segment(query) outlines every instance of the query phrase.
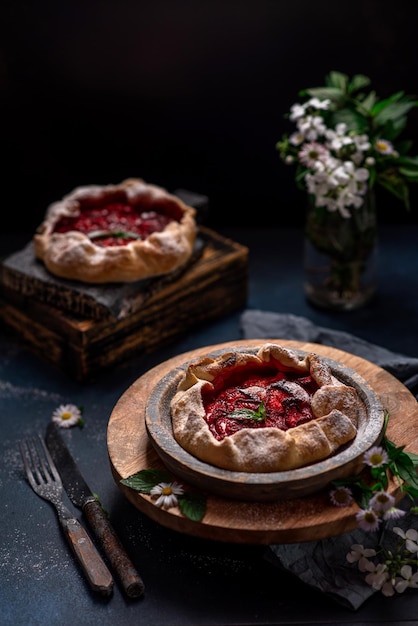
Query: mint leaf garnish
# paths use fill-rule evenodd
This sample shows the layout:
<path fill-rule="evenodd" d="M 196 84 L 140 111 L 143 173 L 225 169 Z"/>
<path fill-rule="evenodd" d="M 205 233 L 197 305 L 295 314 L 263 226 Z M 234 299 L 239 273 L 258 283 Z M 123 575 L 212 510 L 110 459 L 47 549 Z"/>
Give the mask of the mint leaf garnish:
<path fill-rule="evenodd" d="M 125 479 L 121 479 L 121 483 L 142 493 L 149 494 L 152 488 L 156 485 L 162 482 L 170 482 L 171 478 L 167 473 L 162 470 L 146 469 L 132 475 Z"/>
<path fill-rule="evenodd" d="M 178 497 L 178 504 L 180 509 L 184 516 L 194 521 L 201 521 L 205 514 L 206 510 L 206 500 L 204 496 L 198 493 L 194 492 L 186 492 L 186 493 Z"/>
<path fill-rule="evenodd" d="M 265 407 L 264 403 L 260 403 L 260 404 L 257 410 L 247 409 L 244 408 L 235 410 L 226 417 L 232 419 L 247 420 L 251 420 L 259 422 L 264 422 L 267 416 Z"/>
<path fill-rule="evenodd" d="M 88 233 L 89 239 L 93 240 L 97 239 L 101 239 L 110 237 L 126 239 L 141 239 L 141 235 L 137 233 L 131 231 L 115 230 L 95 230 L 97 231 L 92 231 Z"/>

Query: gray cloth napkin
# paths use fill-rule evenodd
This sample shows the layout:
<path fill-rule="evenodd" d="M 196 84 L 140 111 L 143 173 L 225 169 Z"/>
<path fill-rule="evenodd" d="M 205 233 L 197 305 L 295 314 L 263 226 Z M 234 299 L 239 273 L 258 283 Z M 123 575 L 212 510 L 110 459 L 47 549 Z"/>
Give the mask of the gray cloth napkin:
<path fill-rule="evenodd" d="M 368 547 L 376 548 L 378 541 L 382 539 L 382 534 L 366 533 L 360 529 L 337 537 L 311 542 L 291 544 L 270 545 L 266 555 L 267 560 L 294 576 L 311 587 L 326 594 L 331 598 L 349 609 L 356 610 L 370 597 L 376 592 L 364 580 L 365 574 L 347 562 L 346 555 L 350 550 L 351 545 L 358 543 Z M 244 339 L 273 338 L 311 342 L 331 346 L 367 359 L 386 370 L 401 381 L 418 398 L 418 359 L 392 352 L 382 347 L 365 341 L 348 333 L 317 326 L 306 318 L 290 314 L 283 314 L 265 311 L 247 310 L 241 315 L 241 332 Z M 390 529 L 394 526 L 401 526 L 404 530 L 417 525 L 417 519 L 407 513 L 404 517 L 385 525 L 384 536 L 385 546 L 397 537 Z M 405 499 L 399 506 L 406 510 L 409 505 L 409 499 Z"/>

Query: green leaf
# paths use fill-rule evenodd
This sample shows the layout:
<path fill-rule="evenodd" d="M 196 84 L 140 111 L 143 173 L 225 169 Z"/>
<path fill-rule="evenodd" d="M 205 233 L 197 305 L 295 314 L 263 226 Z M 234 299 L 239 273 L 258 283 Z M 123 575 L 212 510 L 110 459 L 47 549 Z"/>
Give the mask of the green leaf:
<path fill-rule="evenodd" d="M 399 170 L 400 173 L 407 178 L 410 182 L 414 182 L 418 181 L 418 170 L 413 170 L 402 167 L 400 167 Z"/>
<path fill-rule="evenodd" d="M 416 467 L 413 461 L 407 453 L 401 453 L 398 457 L 394 463 L 390 465 L 391 470 L 393 474 L 398 476 L 404 480 L 405 482 L 418 488 L 418 475 L 416 471 Z"/>
<path fill-rule="evenodd" d="M 406 126 L 407 121 L 407 117 L 403 117 L 396 120 L 389 120 L 382 126 L 375 124 L 375 119 L 373 122 L 373 133 L 369 134 L 371 139 L 378 139 L 383 138 L 390 141 L 394 143 L 395 141 Z"/>
<path fill-rule="evenodd" d="M 361 74 L 357 74 L 359 75 L 354 75 L 351 81 L 349 82 L 347 90 L 350 94 L 360 90 L 361 89 L 370 85 L 371 82 L 369 77 L 366 76 Z"/>
<path fill-rule="evenodd" d="M 348 77 L 347 75 L 337 71 L 331 71 L 328 75 L 325 80 L 327 86 L 336 88 L 343 92 L 347 92 Z"/>
<path fill-rule="evenodd" d="M 418 488 L 413 487 L 409 485 L 405 485 L 402 487 L 402 491 L 406 492 L 412 499 L 418 499 Z M 413 507 L 417 509 L 417 513 L 418 511 L 418 507 Z"/>
<path fill-rule="evenodd" d="M 377 99 L 376 92 L 372 91 L 362 100 L 361 104 L 358 108 L 368 113 L 369 114 L 371 114 L 371 110 L 372 110 L 376 103 Z"/>
<path fill-rule="evenodd" d="M 143 493 L 149 494 L 154 486 L 162 482 L 170 482 L 171 480 L 169 474 L 162 470 L 146 469 L 136 473 L 120 481 L 124 485 Z"/>
<path fill-rule="evenodd" d="M 259 422 L 264 422 L 267 416 L 265 407 L 264 403 L 260 403 L 259 407 L 258 407 L 257 411 L 250 409 L 245 408 L 239 409 L 234 410 L 232 413 L 228 414 L 228 418 L 232 419 L 245 420 L 251 420 Z"/>
<path fill-rule="evenodd" d="M 394 460 L 403 452 L 404 446 L 400 446 L 398 447 L 390 440 L 385 436 L 382 441 L 382 444 L 388 455 L 390 460 Z"/>
<path fill-rule="evenodd" d="M 368 126 L 367 119 L 357 110 L 353 110 L 346 108 L 344 108 L 337 111 L 333 112 L 333 125 L 335 126 L 339 123 L 345 123 L 348 129 L 357 133 L 361 134 L 367 131 Z"/>
<path fill-rule="evenodd" d="M 382 174 L 377 177 L 377 182 L 383 187 L 404 203 L 407 209 L 411 208 L 410 207 L 409 198 L 409 190 L 407 185 L 405 181 L 400 179 L 387 178 Z"/>
<path fill-rule="evenodd" d="M 417 468 L 417 472 L 418 470 L 418 454 L 414 454 L 414 453 L 409 452 L 407 453 L 415 468 Z"/>
<path fill-rule="evenodd" d="M 377 101 L 375 106 L 372 111 L 373 115 L 377 115 L 379 112 L 390 104 L 394 102 L 396 102 L 400 100 L 404 97 L 404 91 L 400 91 L 393 94 L 387 98 L 380 100 Z"/>
<path fill-rule="evenodd" d="M 194 521 L 201 521 L 206 513 L 206 498 L 201 494 L 194 492 L 187 492 L 178 497 L 178 501 L 179 507 L 184 516 Z"/>
<path fill-rule="evenodd" d="M 300 95 L 308 95 L 312 97 L 316 97 L 320 99 L 329 99 L 333 102 L 338 103 L 344 101 L 346 96 L 341 90 L 333 87 L 319 87 L 317 88 L 310 88 L 303 91 Z"/>
<path fill-rule="evenodd" d="M 109 237 L 125 239 L 141 239 L 141 235 L 137 233 L 131 231 L 115 230 L 96 230 L 88 233 L 87 235 L 89 239 L 93 241 L 97 239 L 109 238 Z"/>
<path fill-rule="evenodd" d="M 389 104 L 384 108 L 375 116 L 374 123 L 380 126 L 385 124 L 389 120 L 396 120 L 402 117 L 408 113 L 413 107 L 417 106 L 417 104 L 413 102 L 403 102 L 399 103 L 395 102 Z"/>
<path fill-rule="evenodd" d="M 412 157 L 406 156 L 401 156 L 395 159 L 396 164 L 405 165 L 414 168 L 418 168 L 418 157 L 416 156 L 410 156 Z"/>

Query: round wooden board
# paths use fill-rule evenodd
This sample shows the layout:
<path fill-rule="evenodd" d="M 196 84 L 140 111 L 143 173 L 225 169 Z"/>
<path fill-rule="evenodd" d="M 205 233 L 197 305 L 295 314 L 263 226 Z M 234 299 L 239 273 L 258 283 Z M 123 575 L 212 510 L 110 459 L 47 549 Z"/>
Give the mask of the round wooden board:
<path fill-rule="evenodd" d="M 398 446 L 404 445 L 406 450 L 418 454 L 418 403 L 405 386 L 385 370 L 357 356 L 332 348 L 318 344 L 278 339 L 233 341 L 201 348 L 177 356 L 155 367 L 135 381 L 120 398 L 113 410 L 109 420 L 107 436 L 108 451 L 113 476 L 119 488 L 134 506 L 155 521 L 176 531 L 204 538 L 227 542 L 262 544 L 287 543 L 316 540 L 348 532 L 356 527 L 355 515 L 358 510 L 357 506 L 339 508 L 331 505 L 326 491 L 295 499 L 270 502 L 246 502 L 223 498 L 208 494 L 206 514 L 201 522 L 195 522 L 183 516 L 177 507 L 167 510 L 157 507 L 150 496 L 138 492 L 121 484 L 120 480 L 144 469 L 166 469 L 148 438 L 145 426 L 145 407 L 149 396 L 156 383 L 172 369 L 187 361 L 218 349 L 260 345 L 266 342 L 278 343 L 284 346 L 322 355 L 340 362 L 359 373 L 377 394 L 383 406 L 390 414 L 387 436 Z M 393 481 L 388 488 L 398 501 L 402 495 Z"/>

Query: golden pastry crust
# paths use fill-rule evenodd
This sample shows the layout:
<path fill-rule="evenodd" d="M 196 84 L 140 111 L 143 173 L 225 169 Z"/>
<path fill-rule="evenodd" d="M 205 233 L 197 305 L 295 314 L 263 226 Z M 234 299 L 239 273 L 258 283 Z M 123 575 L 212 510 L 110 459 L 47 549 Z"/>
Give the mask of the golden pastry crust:
<path fill-rule="evenodd" d="M 276 344 L 266 343 L 260 347 L 255 354 L 231 351 L 213 359 L 206 357 L 189 365 L 179 383 L 170 405 L 173 433 L 176 440 L 185 450 L 202 461 L 227 470 L 253 473 L 291 470 L 317 462 L 330 456 L 342 446 L 355 438 L 360 417 L 365 415 L 365 408 L 355 389 L 337 380 L 326 362 L 313 352 L 301 357 L 298 353 Z M 219 440 L 212 433 L 205 418 L 206 413 L 203 396 L 218 387 L 227 386 L 228 376 L 251 364 L 263 366 L 269 364 L 279 371 L 311 376 L 318 387 L 311 399 L 312 419 L 286 430 L 275 427 L 245 427 Z M 292 383 L 285 380 L 279 384 L 292 391 Z"/>
<path fill-rule="evenodd" d="M 197 231 L 194 208 L 187 205 L 175 196 L 158 186 L 147 184 L 142 179 L 128 179 L 117 185 L 78 187 L 60 201 L 52 204 L 48 207 L 45 218 L 34 236 L 34 244 L 35 256 L 42 261 L 50 272 L 59 277 L 90 283 L 132 282 L 171 272 L 185 265 L 192 255 Z M 163 230 L 149 234 L 146 238 L 136 239 L 124 245 L 101 246 L 82 232 L 75 230 L 64 232 L 53 232 L 61 218 L 78 217 L 84 208 L 100 207 L 113 202 L 124 202 L 132 206 L 147 210 L 167 210 L 168 215 L 175 214 L 179 216 L 168 223 Z"/>

